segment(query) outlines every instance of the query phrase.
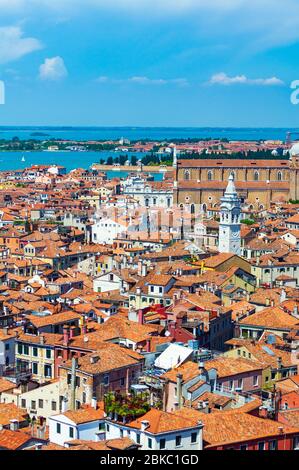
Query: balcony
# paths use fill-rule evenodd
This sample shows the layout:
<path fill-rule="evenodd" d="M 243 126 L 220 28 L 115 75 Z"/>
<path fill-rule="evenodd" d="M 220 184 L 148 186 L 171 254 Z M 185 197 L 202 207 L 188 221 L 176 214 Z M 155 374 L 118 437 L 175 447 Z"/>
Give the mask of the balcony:
<path fill-rule="evenodd" d="M 11 367 L 9 366 L 4 368 L 3 373 L 3 377 L 8 380 L 18 385 L 22 382 L 27 382 L 31 377 L 32 373 L 31 369 L 27 366 L 21 365 L 22 366 Z"/>

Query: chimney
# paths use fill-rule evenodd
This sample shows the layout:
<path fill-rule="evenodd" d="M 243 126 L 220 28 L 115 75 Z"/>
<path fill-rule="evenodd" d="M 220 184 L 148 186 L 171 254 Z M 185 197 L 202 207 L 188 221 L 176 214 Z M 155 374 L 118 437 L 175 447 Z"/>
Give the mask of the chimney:
<path fill-rule="evenodd" d="M 11 419 L 10 422 L 10 430 L 13 431 L 17 431 L 19 428 L 19 424 L 18 420 L 14 419 Z"/>
<path fill-rule="evenodd" d="M 287 296 L 285 289 L 283 289 L 281 290 L 280 299 L 280 303 L 284 302 L 286 300 Z"/>
<path fill-rule="evenodd" d="M 137 272 L 139 276 L 142 276 L 142 261 L 140 260 L 138 261 Z"/>
<path fill-rule="evenodd" d="M 82 325 L 81 334 L 86 335 L 87 333 L 87 325 L 85 324 Z"/>
<path fill-rule="evenodd" d="M 71 326 L 69 330 L 70 334 L 69 333 L 69 338 L 71 339 L 75 336 L 75 332 L 76 328 L 75 326 Z"/>
<path fill-rule="evenodd" d="M 146 277 L 147 275 L 147 266 L 145 262 L 143 262 L 142 265 L 142 277 Z"/>
<path fill-rule="evenodd" d="M 180 409 L 182 405 L 182 381 L 183 377 L 182 374 L 177 374 L 177 393 L 178 409 Z"/>
<path fill-rule="evenodd" d="M 70 335 L 70 329 L 68 325 L 64 325 L 63 328 L 63 344 L 64 346 L 68 346 L 69 345 Z"/>
<path fill-rule="evenodd" d="M 92 408 L 93 407 L 96 411 L 98 407 L 97 403 L 97 399 L 94 395 L 94 397 L 92 397 L 91 404 Z"/>
<path fill-rule="evenodd" d="M 44 345 L 45 343 L 45 337 L 46 336 L 42 335 L 39 337 L 39 341 L 41 345 Z"/>
<path fill-rule="evenodd" d="M 138 312 L 138 323 L 142 325 L 143 323 L 143 313 L 142 309 L 139 309 Z"/>

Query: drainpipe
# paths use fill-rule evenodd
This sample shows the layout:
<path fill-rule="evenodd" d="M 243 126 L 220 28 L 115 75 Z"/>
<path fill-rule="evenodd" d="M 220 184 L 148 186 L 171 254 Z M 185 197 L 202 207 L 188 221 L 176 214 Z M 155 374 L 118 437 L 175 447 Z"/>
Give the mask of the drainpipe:
<path fill-rule="evenodd" d="M 180 409 L 182 405 L 182 381 L 183 377 L 182 374 L 177 374 L 177 393 L 178 409 Z"/>
<path fill-rule="evenodd" d="M 76 388 L 76 370 L 78 363 L 76 358 L 74 357 L 73 356 L 72 363 L 71 382 L 71 400 L 70 409 L 74 411 L 76 408 L 76 402 L 75 398 Z"/>

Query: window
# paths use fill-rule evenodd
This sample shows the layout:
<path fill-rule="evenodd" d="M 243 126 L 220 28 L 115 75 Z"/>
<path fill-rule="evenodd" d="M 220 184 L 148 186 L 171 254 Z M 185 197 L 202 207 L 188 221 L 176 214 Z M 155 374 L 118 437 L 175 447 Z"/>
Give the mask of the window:
<path fill-rule="evenodd" d="M 255 171 L 254 174 L 254 181 L 258 181 L 259 179 L 259 175 L 258 171 Z"/>
<path fill-rule="evenodd" d="M 136 434 L 136 443 L 139 444 L 140 444 L 140 434 Z"/>
<path fill-rule="evenodd" d="M 261 451 L 265 450 L 265 442 L 259 442 L 258 445 L 258 450 L 260 451 L 263 450 Z"/>
<path fill-rule="evenodd" d="M 190 172 L 189 170 L 185 170 L 184 175 L 184 180 L 186 181 L 190 180 Z"/>
<path fill-rule="evenodd" d="M 152 439 L 150 438 L 148 438 L 148 448 L 151 449 L 152 449 Z"/>
<path fill-rule="evenodd" d="M 182 440 L 182 439 L 181 435 L 177 435 L 179 436 L 176 436 L 176 447 L 177 447 L 181 446 Z"/>
<path fill-rule="evenodd" d="M 71 427 L 69 429 L 69 436 L 70 438 L 74 438 L 74 429 L 75 428 Z"/>
<path fill-rule="evenodd" d="M 31 408 L 32 410 L 36 410 L 36 401 L 32 400 L 31 403 Z"/>
<path fill-rule="evenodd" d="M 43 407 L 43 399 L 39 399 L 38 402 L 38 407 L 42 409 Z"/>
<path fill-rule="evenodd" d="M 106 424 L 106 432 L 109 432 L 110 431 L 110 427 L 109 424 Z M 137 437 L 139 436 L 138 434 Z"/>
<path fill-rule="evenodd" d="M 258 376 L 254 376 L 253 379 L 253 383 L 254 387 L 258 386 Z"/>
<path fill-rule="evenodd" d="M 51 359 L 51 350 L 50 349 L 46 349 L 46 357 L 47 359 Z"/>
<path fill-rule="evenodd" d="M 103 422 L 101 423 L 99 423 L 99 431 L 101 432 L 105 432 L 105 423 Z"/>
<path fill-rule="evenodd" d="M 56 401 L 52 401 L 51 404 L 51 409 L 52 411 L 56 411 L 57 409 L 57 405 Z"/>
<path fill-rule="evenodd" d="M 239 379 L 238 382 L 238 389 L 242 390 L 243 388 L 243 379 Z"/>
<path fill-rule="evenodd" d="M 24 354 L 25 355 L 29 355 L 29 346 L 28 345 L 24 345 L 23 355 Z"/>
<path fill-rule="evenodd" d="M 210 171 L 208 171 L 207 176 L 208 181 L 211 181 L 213 178 L 213 173 Z"/>
<path fill-rule="evenodd" d="M 269 450 L 277 450 L 277 441 L 275 440 L 271 441 L 269 443 Z"/>
<path fill-rule="evenodd" d="M 278 181 L 282 181 L 282 172 L 279 171 L 277 174 L 277 179 Z"/>
<path fill-rule="evenodd" d="M 104 376 L 104 385 L 107 385 L 105 386 L 109 385 L 109 376 L 110 375 L 106 374 Z"/>
<path fill-rule="evenodd" d="M 120 381 L 120 385 L 123 386 L 125 385 L 125 378 L 121 378 Z"/>
<path fill-rule="evenodd" d="M 26 408 L 26 399 L 22 399 L 21 402 L 21 406 L 22 408 Z"/>
<path fill-rule="evenodd" d="M 242 451 L 246 451 L 248 448 L 247 444 L 244 444 L 240 446 L 240 450 Z"/>
<path fill-rule="evenodd" d="M 159 446 L 160 450 L 165 449 L 166 445 L 166 441 L 163 437 L 163 439 L 160 439 L 159 444 Z"/>
<path fill-rule="evenodd" d="M 198 434 L 196 432 L 192 432 L 194 433 L 191 433 L 191 443 L 193 444 L 197 442 L 197 438 Z"/>
<path fill-rule="evenodd" d="M 38 373 L 38 363 L 33 362 L 32 365 L 32 373 L 35 375 L 39 374 Z"/>
<path fill-rule="evenodd" d="M 44 368 L 44 373 L 45 377 L 50 378 L 52 377 L 52 367 L 49 365 L 45 365 Z"/>
<path fill-rule="evenodd" d="M 38 348 L 37 347 L 33 347 L 32 352 L 34 357 L 37 357 L 38 355 Z"/>
<path fill-rule="evenodd" d="M 5 350 L 8 351 L 9 351 L 10 347 L 10 345 L 11 344 L 7 343 L 5 345 Z"/>
<path fill-rule="evenodd" d="M 61 434 L 61 424 L 60 423 L 56 423 L 56 432 L 57 434 Z"/>

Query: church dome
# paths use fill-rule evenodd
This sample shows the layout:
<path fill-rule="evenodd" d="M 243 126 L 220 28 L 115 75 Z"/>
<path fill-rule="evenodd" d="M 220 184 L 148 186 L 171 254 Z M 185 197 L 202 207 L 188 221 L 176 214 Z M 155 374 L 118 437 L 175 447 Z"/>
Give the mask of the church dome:
<path fill-rule="evenodd" d="M 299 142 L 297 143 L 296 143 L 291 147 L 290 151 L 290 155 L 291 157 L 299 155 Z"/>

